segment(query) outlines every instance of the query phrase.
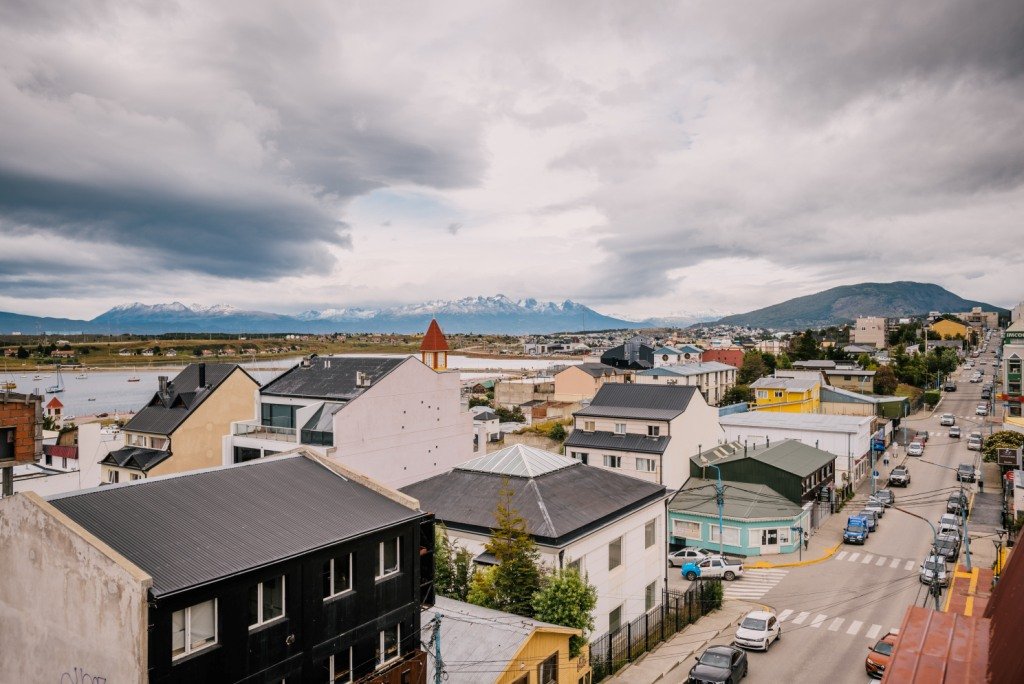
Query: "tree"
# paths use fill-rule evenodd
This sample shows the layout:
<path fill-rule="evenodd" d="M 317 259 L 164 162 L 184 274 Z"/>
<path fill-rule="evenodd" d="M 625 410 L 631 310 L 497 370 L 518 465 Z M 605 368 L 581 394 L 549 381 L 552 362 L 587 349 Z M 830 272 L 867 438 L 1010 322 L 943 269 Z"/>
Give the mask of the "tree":
<path fill-rule="evenodd" d="M 742 364 L 737 375 L 737 381 L 741 384 L 748 384 L 762 377 L 766 374 L 766 368 L 760 351 L 753 349 L 744 353 Z"/>
<path fill-rule="evenodd" d="M 528 532 L 525 520 L 512 504 L 514 493 L 507 479 L 502 486 L 495 511 L 496 526 L 489 541 L 485 546 L 485 551 L 493 555 L 497 563 L 486 577 L 475 576 L 469 593 L 469 601 L 483 606 L 527 617 L 533 617 L 532 597 L 541 587 L 541 573 L 538 567 L 539 552 L 534 541 Z"/>
<path fill-rule="evenodd" d="M 472 554 L 464 546 L 453 543 L 448 536 L 445 526 L 441 523 L 435 523 L 435 577 L 434 581 L 436 592 L 440 595 L 463 601 L 467 600 L 473 575 Z"/>
<path fill-rule="evenodd" d="M 777 367 L 777 359 L 774 354 L 766 352 L 762 352 L 762 358 L 765 368 L 766 374 L 773 374 Z"/>
<path fill-rule="evenodd" d="M 478 406 L 485 406 L 490 407 L 491 403 L 489 399 L 478 397 L 470 397 L 469 402 L 469 409 Z"/>
<path fill-rule="evenodd" d="M 864 352 L 858 356 L 858 363 L 860 367 L 866 369 L 872 364 L 871 357 L 868 353 Z"/>
<path fill-rule="evenodd" d="M 996 432 L 984 439 L 984 444 L 982 452 L 985 461 L 995 461 L 998 448 L 1008 448 L 1015 449 L 1024 447 L 1024 434 L 1007 430 Z"/>
<path fill-rule="evenodd" d="M 785 352 L 781 352 L 777 357 L 776 362 L 777 368 L 783 370 L 792 368 L 792 362 L 789 356 Z"/>
<path fill-rule="evenodd" d="M 738 384 L 728 389 L 723 395 L 721 402 L 722 407 L 737 403 L 753 401 L 753 392 L 748 385 Z"/>
<path fill-rule="evenodd" d="M 499 406 L 494 409 L 494 411 L 499 418 L 500 422 L 525 422 L 525 417 L 522 412 L 521 408 L 517 406 L 510 410 Z"/>
<path fill-rule="evenodd" d="M 812 331 L 809 329 L 797 337 L 795 345 L 791 344 L 791 358 L 798 360 L 812 360 L 820 358 L 820 350 L 816 339 Z"/>
<path fill-rule="evenodd" d="M 576 570 L 570 568 L 551 574 L 544 578 L 543 586 L 533 597 L 534 618 L 542 621 L 582 630 L 584 635 L 570 637 L 570 657 L 578 656 L 594 627 L 593 612 L 597 603 L 597 590 L 586 578 L 581 577 Z"/>
<path fill-rule="evenodd" d="M 560 423 L 556 423 L 548 432 L 548 437 L 553 440 L 561 442 L 565 440 L 567 433 L 564 425 Z"/>
<path fill-rule="evenodd" d="M 25 359 L 29 358 L 30 354 L 28 350 L 23 346 L 19 345 L 17 349 L 17 359 Z"/>
<path fill-rule="evenodd" d="M 876 372 L 873 381 L 873 393 L 881 395 L 892 395 L 895 391 L 898 385 L 898 380 L 895 373 L 891 367 L 887 366 L 882 366 Z"/>

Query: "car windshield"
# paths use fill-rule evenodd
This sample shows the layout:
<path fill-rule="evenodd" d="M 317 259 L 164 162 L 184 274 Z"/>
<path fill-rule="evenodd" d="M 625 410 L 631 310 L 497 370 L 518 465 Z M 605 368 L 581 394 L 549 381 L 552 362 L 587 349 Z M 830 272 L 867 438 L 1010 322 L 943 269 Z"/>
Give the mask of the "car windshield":
<path fill-rule="evenodd" d="M 699 662 L 704 665 L 720 668 L 730 668 L 730 655 L 714 652 L 706 651 L 701 657 Z"/>
<path fill-rule="evenodd" d="M 937 561 L 926 561 L 924 565 L 926 569 L 934 571 L 938 571 L 944 569 L 944 563 Z"/>
<path fill-rule="evenodd" d="M 903 475 L 907 472 L 906 468 L 900 467 L 896 467 L 892 472 L 893 475 Z"/>
<path fill-rule="evenodd" d="M 891 656 L 892 652 L 892 644 L 884 641 L 879 641 L 875 646 L 873 650 L 877 653 L 882 655 Z"/>
<path fill-rule="evenodd" d="M 759 619 L 747 617 L 742 622 L 740 628 L 758 631 L 764 631 L 766 628 L 766 621 L 763 619 Z"/>

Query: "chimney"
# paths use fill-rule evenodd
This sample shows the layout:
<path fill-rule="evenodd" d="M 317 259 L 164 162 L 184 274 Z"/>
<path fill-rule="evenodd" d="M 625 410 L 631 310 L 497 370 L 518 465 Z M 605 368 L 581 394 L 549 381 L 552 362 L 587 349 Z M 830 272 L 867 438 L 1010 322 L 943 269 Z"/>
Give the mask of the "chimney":
<path fill-rule="evenodd" d="M 202 388 L 206 386 L 206 364 L 202 362 L 198 364 L 198 388 Z"/>
<path fill-rule="evenodd" d="M 159 392 L 161 396 L 166 396 L 167 392 L 168 380 L 168 376 L 158 376 Z"/>

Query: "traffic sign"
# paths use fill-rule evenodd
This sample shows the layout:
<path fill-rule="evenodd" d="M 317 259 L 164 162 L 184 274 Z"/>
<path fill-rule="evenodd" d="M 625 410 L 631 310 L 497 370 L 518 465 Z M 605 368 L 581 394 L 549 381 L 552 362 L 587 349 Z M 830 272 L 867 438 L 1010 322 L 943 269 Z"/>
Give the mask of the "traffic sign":
<path fill-rule="evenodd" d="M 874 478 L 878 478 L 880 475 L 879 471 L 875 470 L 871 473 Z"/>

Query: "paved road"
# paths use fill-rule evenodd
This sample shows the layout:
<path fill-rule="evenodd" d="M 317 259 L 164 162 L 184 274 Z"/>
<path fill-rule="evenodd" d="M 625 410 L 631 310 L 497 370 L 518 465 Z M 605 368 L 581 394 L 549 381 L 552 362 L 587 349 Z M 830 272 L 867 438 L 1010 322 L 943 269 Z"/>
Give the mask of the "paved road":
<path fill-rule="evenodd" d="M 945 510 L 946 496 L 958 488 L 954 470 L 962 462 L 978 462 L 979 453 L 966 450 L 966 434 L 977 426 L 974 410 L 980 398 L 981 384 L 968 383 L 970 370 L 958 377 L 958 392 L 946 394 L 933 418 L 925 414 L 909 419 L 908 427 L 927 430 L 932 434 L 922 458 L 904 457 L 902 448 L 894 465 L 905 459 L 913 475 L 910 487 L 895 490 L 896 506 L 907 512 L 889 509 L 865 546 L 844 545 L 831 560 L 815 565 L 791 568 L 760 577 L 742 595 L 759 594 L 757 600 L 774 608 L 783 620 L 783 639 L 767 653 L 750 653 L 750 677 L 746 680 L 752 684 L 798 681 L 828 682 L 832 684 L 869 681 L 863 666 L 868 647 L 890 629 L 899 627 L 907 606 L 928 601 L 927 588 L 918 581 L 918 568 L 931 544 L 931 528 L 915 514 L 934 523 Z M 956 414 L 965 436 L 959 440 L 948 438 L 947 429 L 939 426 L 939 415 L 947 412 Z M 991 354 L 988 359 L 986 382 L 991 378 Z M 736 590 L 749 579 L 745 577 L 736 582 Z M 848 508 L 838 515 L 845 518 Z"/>

